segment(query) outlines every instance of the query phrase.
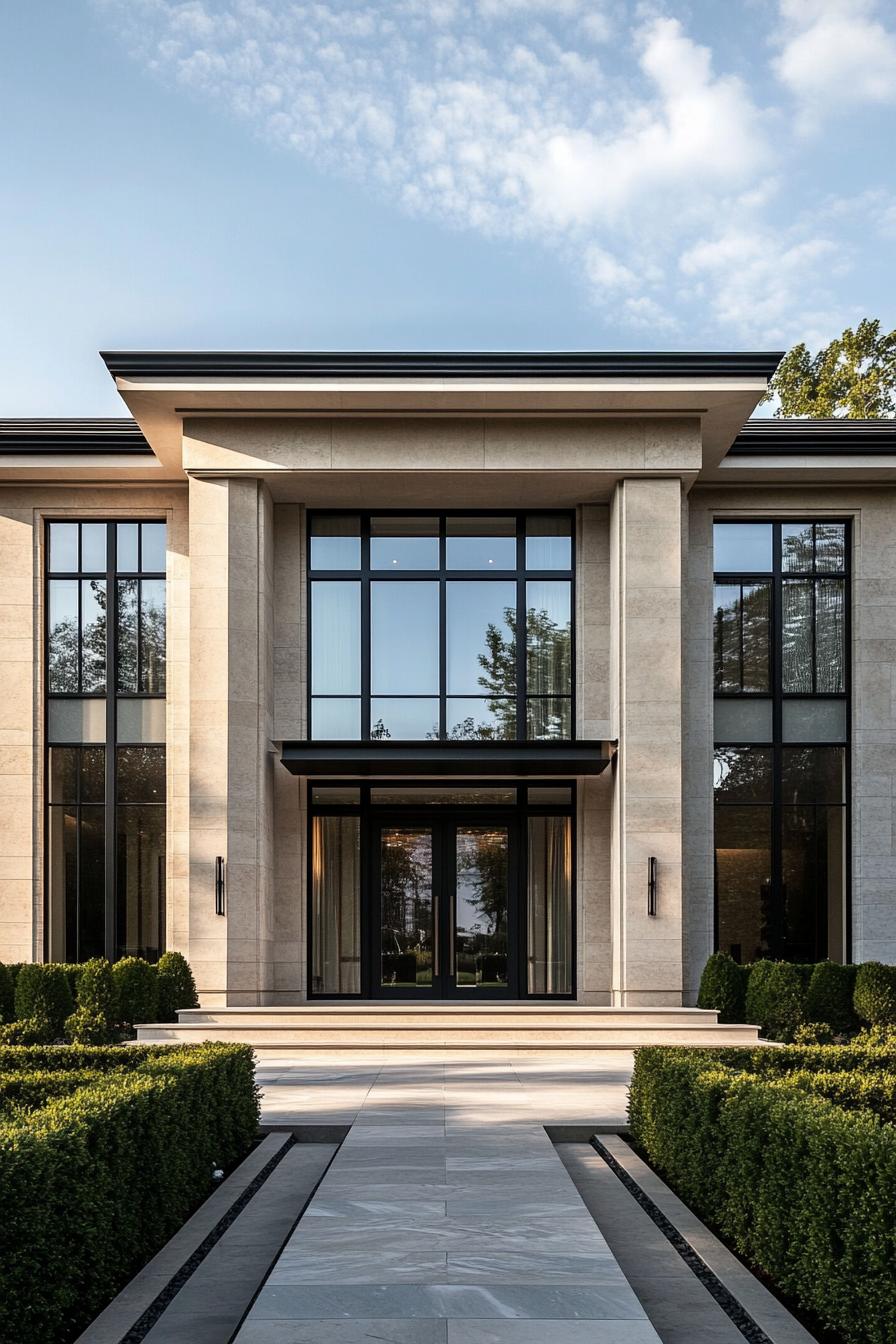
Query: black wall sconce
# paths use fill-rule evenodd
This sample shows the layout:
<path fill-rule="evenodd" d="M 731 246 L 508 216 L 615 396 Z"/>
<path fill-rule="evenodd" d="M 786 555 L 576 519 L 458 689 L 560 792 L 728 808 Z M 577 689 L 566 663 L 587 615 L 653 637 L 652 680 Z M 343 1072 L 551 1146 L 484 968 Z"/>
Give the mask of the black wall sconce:
<path fill-rule="evenodd" d="M 223 916 L 225 913 L 225 862 L 223 856 L 217 856 L 215 860 L 215 911 L 216 915 Z"/>
<path fill-rule="evenodd" d="M 656 917 L 657 913 L 657 858 L 651 855 L 648 859 L 647 906 L 647 912 L 649 917 Z"/>

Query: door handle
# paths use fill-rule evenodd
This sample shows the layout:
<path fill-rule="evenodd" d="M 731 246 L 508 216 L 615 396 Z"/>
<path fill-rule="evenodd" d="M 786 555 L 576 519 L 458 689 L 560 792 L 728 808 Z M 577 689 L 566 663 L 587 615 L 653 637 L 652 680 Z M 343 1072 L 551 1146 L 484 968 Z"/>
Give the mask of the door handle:
<path fill-rule="evenodd" d="M 439 961 L 440 936 L 439 931 L 440 924 L 439 915 L 440 914 L 438 896 L 434 894 L 432 902 L 432 935 L 433 957 L 432 967 L 433 981 L 435 981 L 435 977 L 441 973 Z"/>

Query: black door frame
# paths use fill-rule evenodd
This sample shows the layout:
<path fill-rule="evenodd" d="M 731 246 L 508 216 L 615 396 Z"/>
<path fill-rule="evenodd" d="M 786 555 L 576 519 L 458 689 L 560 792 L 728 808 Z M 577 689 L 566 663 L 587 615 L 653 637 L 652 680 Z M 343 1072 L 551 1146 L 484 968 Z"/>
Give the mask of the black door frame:
<path fill-rule="evenodd" d="M 403 999 L 426 1002 L 449 1000 L 464 1002 L 518 998 L 524 976 L 521 877 L 519 858 L 520 826 L 518 814 L 510 810 L 484 807 L 443 807 L 437 812 L 412 808 L 375 810 L 371 815 L 367 839 L 367 869 L 371 877 L 366 936 L 362 940 L 364 961 L 361 980 L 369 997 L 386 1000 Z M 381 832 L 387 828 L 431 831 L 432 837 L 434 932 L 432 989 L 424 986 L 391 989 L 382 985 L 380 970 L 382 917 L 381 870 Z M 492 825 L 507 830 L 508 840 L 507 925 L 507 983 L 505 987 L 483 988 L 457 986 L 456 917 L 456 831 Z"/>
<path fill-rule="evenodd" d="M 395 818 L 397 824 L 434 824 L 442 817 L 460 814 L 473 825 L 506 820 L 518 839 L 512 844 L 511 901 L 508 947 L 515 951 L 516 985 L 497 995 L 481 990 L 476 996 L 459 993 L 457 1001 L 487 1001 L 491 999 L 526 1001 L 575 1001 L 577 997 L 577 950 L 579 931 L 577 844 L 577 782 L 574 777 L 540 775 L 519 779 L 453 777 L 448 781 L 430 778 L 312 778 L 306 779 L 308 822 L 305 862 L 306 898 L 305 907 L 307 996 L 309 1001 L 352 1003 L 384 998 L 372 982 L 372 963 L 379 953 L 379 908 L 379 897 L 371 867 L 373 834 L 381 818 Z M 361 962 L 358 992 L 313 991 L 313 867 L 312 824 L 315 816 L 357 817 L 359 822 L 359 901 Z M 568 817 L 572 835 L 570 985 L 568 993 L 537 993 L 529 990 L 527 907 L 527 843 L 529 819 L 536 816 Z M 475 791 L 499 788 L 514 795 L 515 800 L 490 803 L 374 802 L 372 795 L 379 788 L 399 789 L 406 794 L 444 788 Z M 425 991 L 391 991 L 385 998 L 437 1001 Z M 568 792 L 563 801 L 530 796 L 556 790 Z"/>

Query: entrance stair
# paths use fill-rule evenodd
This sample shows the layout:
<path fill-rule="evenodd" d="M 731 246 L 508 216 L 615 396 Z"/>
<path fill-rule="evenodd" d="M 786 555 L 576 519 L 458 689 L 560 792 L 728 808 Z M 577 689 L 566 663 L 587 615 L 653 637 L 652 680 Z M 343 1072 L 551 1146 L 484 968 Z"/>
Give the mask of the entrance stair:
<path fill-rule="evenodd" d="M 745 1024 L 719 1024 L 717 1012 L 692 1008 L 658 1007 L 617 1008 L 564 1003 L 509 1002 L 477 1004 L 363 1001 L 349 1004 L 316 1002 L 289 1006 L 203 1008 L 179 1011 L 177 1024 L 142 1024 L 137 1027 L 137 1040 L 148 1043 L 223 1041 L 248 1043 L 259 1050 L 332 1050 L 351 1051 L 404 1049 L 581 1050 L 629 1049 L 652 1044 L 708 1046 L 755 1045 L 759 1040 L 759 1027 Z"/>

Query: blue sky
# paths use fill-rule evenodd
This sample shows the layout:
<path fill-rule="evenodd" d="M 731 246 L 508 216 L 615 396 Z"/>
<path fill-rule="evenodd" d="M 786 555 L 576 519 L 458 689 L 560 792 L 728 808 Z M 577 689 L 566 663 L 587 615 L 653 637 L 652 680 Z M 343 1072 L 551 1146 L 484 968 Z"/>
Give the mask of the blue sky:
<path fill-rule="evenodd" d="M 785 346 L 795 340 L 822 341 L 867 313 L 896 326 L 896 8 L 891 0 L 465 0 L 309 0 L 34 0 L 4 7 L 0 53 L 2 296 L 2 415 L 115 414 L 123 409 L 96 353 L 99 348 L 701 348 Z"/>

